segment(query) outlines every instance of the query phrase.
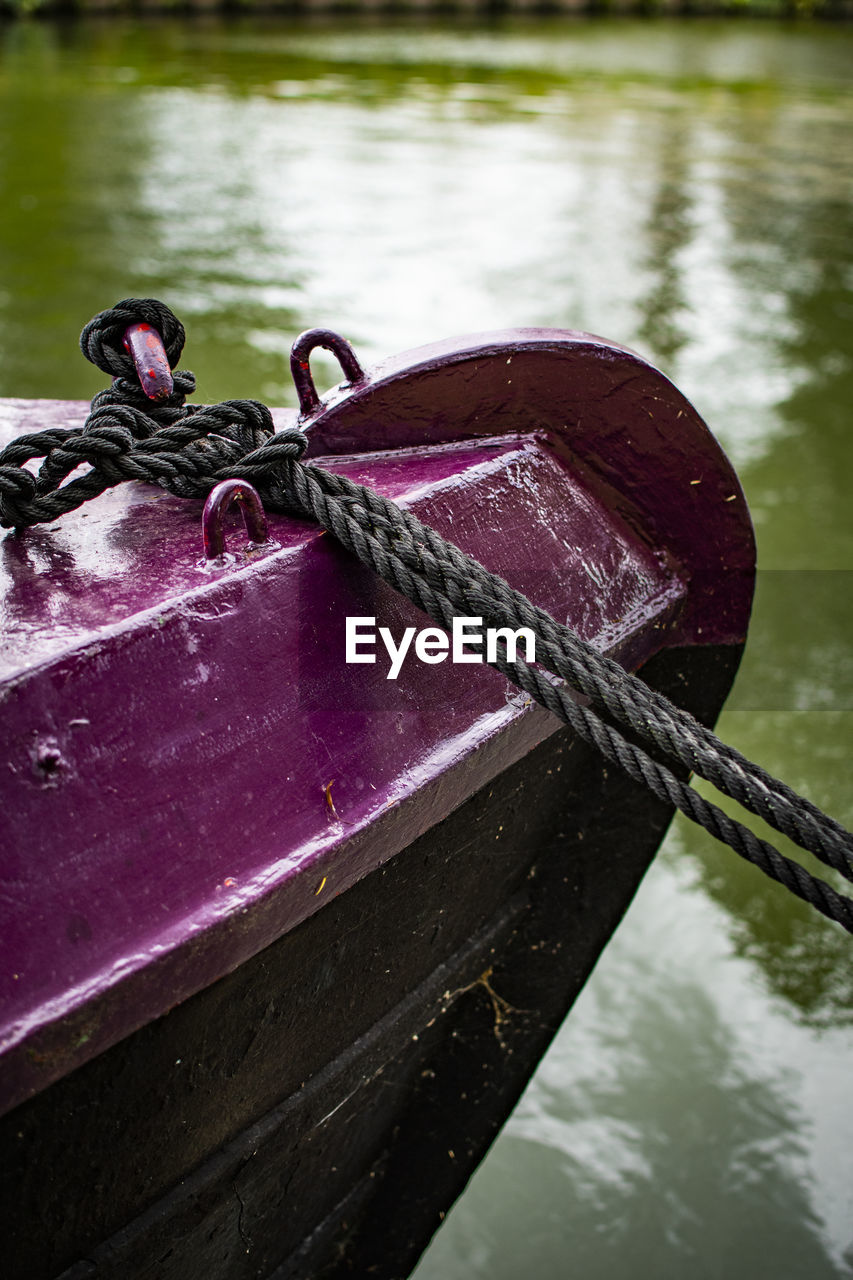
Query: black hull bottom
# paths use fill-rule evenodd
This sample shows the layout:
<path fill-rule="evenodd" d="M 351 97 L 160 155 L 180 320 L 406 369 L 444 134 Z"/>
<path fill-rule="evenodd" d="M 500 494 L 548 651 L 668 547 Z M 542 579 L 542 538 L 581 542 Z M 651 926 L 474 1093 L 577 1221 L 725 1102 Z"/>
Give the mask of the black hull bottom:
<path fill-rule="evenodd" d="M 232 974 L 0 1119 L 2 1226 L 9 1279 L 115 1280 L 302 1280 L 351 1274 L 383 1280 L 407 1276 L 505 1120 L 634 895 L 670 819 L 670 811 L 562 730 L 394 858 Z M 644 676 L 708 723 L 715 720 L 741 656 L 739 646 L 665 652 L 648 664 Z"/>

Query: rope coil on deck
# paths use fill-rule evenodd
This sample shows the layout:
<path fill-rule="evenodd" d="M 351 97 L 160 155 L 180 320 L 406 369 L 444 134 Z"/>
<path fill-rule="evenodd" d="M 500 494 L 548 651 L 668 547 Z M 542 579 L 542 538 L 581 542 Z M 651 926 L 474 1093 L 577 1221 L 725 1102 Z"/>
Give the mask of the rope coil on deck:
<path fill-rule="evenodd" d="M 236 478 L 252 482 L 267 507 L 318 521 L 355 555 L 448 631 L 457 616 L 479 616 L 486 627 L 528 627 L 536 634 L 536 666 L 500 653 L 491 664 L 664 802 L 671 804 L 784 886 L 853 934 L 853 902 L 698 794 L 674 769 L 695 773 L 853 883 L 853 835 L 816 806 L 727 745 L 701 723 L 607 657 L 397 504 L 354 482 L 301 460 L 308 440 L 296 427 L 276 433 L 268 407 L 254 400 L 235 400 L 209 406 L 188 406 L 183 402 L 196 386 L 192 373 L 173 369 L 174 393 L 153 405 L 133 379 L 134 365 L 122 348 L 121 336 L 129 324 L 144 321 L 163 334 L 170 366 L 180 358 L 185 330 L 169 308 L 154 299 L 129 299 L 95 317 L 84 329 L 80 341 L 85 356 L 115 379 L 110 388 L 97 394 L 83 428 L 52 429 L 19 437 L 0 453 L 0 525 L 18 528 L 55 519 L 124 479 L 146 480 L 182 497 L 202 499 L 223 479 Z M 23 464 L 35 458 L 44 458 L 36 476 Z M 88 473 L 68 479 L 81 463 L 90 464 Z"/>

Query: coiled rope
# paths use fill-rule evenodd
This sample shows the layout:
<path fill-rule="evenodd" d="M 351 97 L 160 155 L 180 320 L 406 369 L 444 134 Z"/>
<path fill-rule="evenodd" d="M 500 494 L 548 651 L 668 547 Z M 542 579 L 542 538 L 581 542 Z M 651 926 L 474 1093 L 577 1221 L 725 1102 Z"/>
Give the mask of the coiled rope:
<path fill-rule="evenodd" d="M 507 659 L 505 645 L 491 665 L 566 723 L 605 757 L 806 902 L 853 934 L 853 902 L 705 799 L 672 771 L 679 767 L 695 773 L 853 883 L 853 835 L 809 801 L 728 746 L 693 717 L 608 658 L 407 511 L 365 487 L 301 460 L 308 440 L 296 427 L 276 433 L 268 407 L 254 400 L 235 400 L 209 406 L 186 406 L 184 397 L 196 388 L 192 373 L 174 369 L 183 348 L 185 330 L 169 307 L 153 299 L 129 299 L 96 316 L 83 330 L 80 346 L 88 359 L 115 378 L 111 388 L 96 395 L 83 428 L 53 429 L 20 437 L 0 452 L 0 525 L 17 528 L 52 520 L 123 480 L 136 479 L 156 484 L 181 497 L 202 499 L 221 480 L 234 477 L 252 482 L 266 507 L 316 520 L 355 555 L 448 631 L 457 616 L 480 616 L 487 627 L 531 628 L 536 637 L 537 665 Z M 174 379 L 174 393 L 154 405 L 143 393 L 121 339 L 129 324 L 147 322 L 162 335 Z M 23 465 L 33 458 L 44 458 L 36 476 Z M 80 463 L 89 463 L 89 472 L 67 480 Z"/>

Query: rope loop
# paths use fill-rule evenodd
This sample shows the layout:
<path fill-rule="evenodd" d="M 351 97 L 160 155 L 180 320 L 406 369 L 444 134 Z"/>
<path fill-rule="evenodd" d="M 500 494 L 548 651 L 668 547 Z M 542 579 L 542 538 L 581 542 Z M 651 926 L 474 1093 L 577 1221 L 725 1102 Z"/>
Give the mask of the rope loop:
<path fill-rule="evenodd" d="M 123 379 L 132 385 L 136 380 L 135 366 L 123 343 L 124 333 L 132 323 L 147 323 L 158 331 L 162 339 L 170 366 L 174 369 L 180 358 L 185 341 L 185 329 L 175 314 L 167 305 L 155 299 L 147 298 L 141 299 L 130 298 L 117 302 L 114 306 L 99 313 L 84 327 L 80 337 L 80 347 L 86 358 L 104 372 Z"/>

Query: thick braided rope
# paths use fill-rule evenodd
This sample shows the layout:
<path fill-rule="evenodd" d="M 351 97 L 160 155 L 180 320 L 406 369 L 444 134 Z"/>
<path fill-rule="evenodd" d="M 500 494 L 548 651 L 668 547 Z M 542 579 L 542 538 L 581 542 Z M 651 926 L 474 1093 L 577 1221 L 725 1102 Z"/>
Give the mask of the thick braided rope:
<path fill-rule="evenodd" d="M 157 484 L 180 497 L 203 499 L 220 480 L 233 477 L 252 478 L 242 471 L 267 472 L 284 461 L 299 459 L 308 444 L 303 433 L 295 429 L 271 435 L 262 447 L 246 452 L 245 429 L 256 416 L 257 402 L 235 401 L 201 410 L 173 426 L 159 429 L 155 435 L 137 441 L 120 422 L 97 420 L 89 433 L 85 429 L 61 440 L 49 454 L 37 478 L 20 466 L 20 474 L 29 480 L 8 482 L 8 449 L 0 453 L 0 525 L 13 528 L 53 520 L 126 479 Z M 91 470 L 56 488 L 41 490 L 42 472 L 53 481 L 61 469 L 67 474 L 82 462 L 90 463 Z M 287 499 L 274 501 L 280 487 L 269 483 L 257 485 L 263 500 L 281 510 L 293 509 Z M 29 443 L 38 437 L 25 435 L 17 441 L 24 449 L 41 447 Z M 242 467 L 247 456 L 255 459 L 253 467 Z M 269 432 L 274 429 L 269 416 Z"/>
<path fill-rule="evenodd" d="M 528 627 L 537 633 L 537 662 L 607 710 L 620 723 L 662 752 L 707 780 L 846 877 L 853 881 L 853 835 L 812 805 L 802 814 L 799 806 L 807 803 L 788 787 L 735 752 L 692 717 L 598 651 L 461 551 L 395 504 L 345 479 L 312 469 L 327 498 L 346 496 L 348 513 L 363 528 L 384 533 L 388 544 L 413 572 L 444 588 L 459 613 L 483 617 L 485 625 Z"/>
<path fill-rule="evenodd" d="M 124 480 L 140 480 L 156 484 L 183 498 L 204 498 L 215 484 L 238 473 L 240 461 L 245 460 L 270 504 L 275 506 L 273 492 L 263 480 L 280 462 L 301 457 L 307 443 L 301 431 L 275 433 L 269 407 L 252 400 L 225 401 L 212 406 L 183 406 L 183 393 L 195 385 L 191 372 L 174 374 L 176 394 L 155 406 L 139 391 L 128 391 L 120 378 L 93 399 L 91 411 L 82 429 L 62 428 L 22 435 L 0 452 L 0 526 L 22 528 L 35 523 L 51 521 Z M 35 476 L 24 463 L 44 458 Z M 103 361 L 105 368 L 123 367 L 117 356 Z M 68 479 L 81 464 L 87 464 L 90 470 Z M 104 345 L 102 339 L 96 347 L 99 356 Z"/>
<path fill-rule="evenodd" d="M 521 625 L 535 626 L 553 666 L 543 663 L 634 731 L 651 738 L 657 748 L 670 755 L 717 786 L 801 846 L 824 855 L 824 859 L 850 879 L 851 869 L 843 854 L 853 857 L 853 838 L 840 824 L 722 741 L 687 712 L 674 706 L 665 696 L 640 681 L 511 588 L 506 582 L 494 576 L 405 512 L 408 530 L 416 539 L 427 539 L 431 552 L 440 563 L 444 554 L 457 573 L 477 581 L 504 618 L 509 610 Z"/>
<path fill-rule="evenodd" d="M 734 820 L 592 712 L 578 704 L 567 685 L 553 682 L 518 657 L 514 663 L 500 657 L 490 664 L 553 713 L 566 722 L 583 738 L 663 801 L 673 805 L 766 874 L 853 934 L 853 902 Z M 369 528 L 353 514 L 362 495 L 370 505 L 375 495 L 346 480 L 347 498 L 326 491 L 331 474 L 312 467 L 293 466 L 291 480 L 299 505 L 377 574 L 425 611 L 436 623 L 449 631 L 454 617 L 478 604 L 476 597 L 460 599 L 433 586 L 429 573 L 413 571 L 399 551 L 403 529 Z M 331 476 L 333 490 L 342 478 Z"/>
<path fill-rule="evenodd" d="M 537 632 L 537 653 L 540 664 L 563 678 L 632 731 L 651 741 L 658 750 L 685 765 L 847 878 L 853 880 L 853 838 L 848 831 L 786 785 L 735 751 L 689 714 L 646 685 L 553 618 L 417 520 L 410 512 L 403 512 L 405 527 L 416 544 L 415 559 L 447 579 L 456 573 L 481 617 L 505 625 L 508 618 Z M 369 510 L 362 518 L 372 522 L 387 520 L 391 529 L 398 525 L 395 506 L 371 493 Z"/>

